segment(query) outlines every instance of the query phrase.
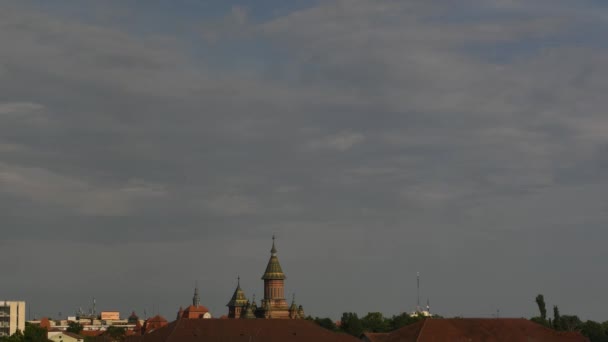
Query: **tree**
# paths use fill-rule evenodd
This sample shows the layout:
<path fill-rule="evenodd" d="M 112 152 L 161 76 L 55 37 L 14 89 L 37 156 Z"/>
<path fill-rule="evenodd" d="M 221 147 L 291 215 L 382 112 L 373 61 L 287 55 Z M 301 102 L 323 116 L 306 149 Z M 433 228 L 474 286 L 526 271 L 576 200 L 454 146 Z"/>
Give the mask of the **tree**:
<path fill-rule="evenodd" d="M 333 331 L 337 331 L 338 329 L 335 323 L 329 318 L 324 318 L 314 317 L 316 318 L 312 319 L 315 323 L 324 328 Z"/>
<path fill-rule="evenodd" d="M 345 332 L 356 337 L 360 337 L 363 332 L 363 326 L 361 321 L 356 313 L 348 312 L 342 313 L 341 324 L 340 329 Z"/>
<path fill-rule="evenodd" d="M 110 326 L 106 329 L 105 335 L 109 336 L 114 340 L 119 340 L 123 337 L 125 336 L 126 330 L 124 327 Z"/>
<path fill-rule="evenodd" d="M 559 311 L 558 306 L 554 305 L 553 310 L 553 328 L 558 331 L 563 329 L 561 321 L 561 317 Z"/>
<path fill-rule="evenodd" d="M 78 334 L 84 329 L 83 325 L 77 322 L 69 322 L 68 324 L 68 328 L 65 330 L 68 332 Z"/>
<path fill-rule="evenodd" d="M 591 342 L 608 342 L 608 335 L 603 327 L 600 323 L 588 320 L 581 326 L 581 332 L 584 336 L 588 337 Z"/>
<path fill-rule="evenodd" d="M 427 317 L 425 317 L 421 315 L 411 316 L 407 313 L 403 313 L 399 315 L 394 315 L 392 318 L 388 319 L 389 330 L 396 330 L 400 328 L 417 322 L 426 318 Z"/>
<path fill-rule="evenodd" d="M 23 333 L 18 329 L 17 329 L 15 333 L 13 335 L 4 338 L 3 342 L 24 342 L 25 340 Z"/>
<path fill-rule="evenodd" d="M 536 298 L 536 302 L 538 306 L 540 313 L 540 317 L 542 321 L 546 321 L 546 306 L 545 302 L 544 297 L 542 294 L 538 294 Z"/>
<path fill-rule="evenodd" d="M 387 332 L 389 327 L 382 313 L 378 312 L 370 312 L 360 320 L 364 331 L 377 333 L 378 332 Z"/>
<path fill-rule="evenodd" d="M 24 337 L 24 341 L 27 342 L 46 342 L 48 341 L 47 336 L 47 330 L 37 325 L 31 324 L 26 322 L 25 324 Z"/>
<path fill-rule="evenodd" d="M 578 316 L 574 315 L 563 315 L 560 320 L 561 326 L 562 324 L 562 329 L 566 331 L 577 331 L 581 329 L 582 323 Z"/>

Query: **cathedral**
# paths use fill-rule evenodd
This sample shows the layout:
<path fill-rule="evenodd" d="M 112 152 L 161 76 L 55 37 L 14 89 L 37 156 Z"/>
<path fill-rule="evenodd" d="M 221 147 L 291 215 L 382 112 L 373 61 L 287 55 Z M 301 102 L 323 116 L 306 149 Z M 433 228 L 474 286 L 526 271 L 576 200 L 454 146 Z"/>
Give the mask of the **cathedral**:
<path fill-rule="evenodd" d="M 273 236 L 273 241 L 270 258 L 265 271 L 261 279 L 264 281 L 264 296 L 258 307 L 254 296 L 250 302 L 246 297 L 244 292 L 240 286 L 240 277 L 236 289 L 231 299 L 227 305 L 229 309 L 228 317 L 233 319 L 237 318 L 250 319 L 256 318 L 269 319 L 302 319 L 305 317 L 303 307 L 296 305 L 294 296 L 290 306 L 285 298 L 284 289 L 284 282 L 286 277 L 281 268 L 277 255 L 277 250 L 275 246 L 275 237 Z"/>

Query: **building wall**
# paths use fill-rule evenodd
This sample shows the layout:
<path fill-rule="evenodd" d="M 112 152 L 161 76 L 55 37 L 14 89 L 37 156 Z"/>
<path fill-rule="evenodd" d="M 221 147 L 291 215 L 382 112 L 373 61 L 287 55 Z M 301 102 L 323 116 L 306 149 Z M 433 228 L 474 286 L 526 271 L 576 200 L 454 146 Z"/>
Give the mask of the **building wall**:
<path fill-rule="evenodd" d="M 0 301 L 0 336 L 12 335 L 18 330 L 23 332 L 25 329 L 25 316 L 26 310 L 24 301 Z"/>
<path fill-rule="evenodd" d="M 280 299 L 284 298 L 284 280 L 264 280 L 264 299 Z"/>

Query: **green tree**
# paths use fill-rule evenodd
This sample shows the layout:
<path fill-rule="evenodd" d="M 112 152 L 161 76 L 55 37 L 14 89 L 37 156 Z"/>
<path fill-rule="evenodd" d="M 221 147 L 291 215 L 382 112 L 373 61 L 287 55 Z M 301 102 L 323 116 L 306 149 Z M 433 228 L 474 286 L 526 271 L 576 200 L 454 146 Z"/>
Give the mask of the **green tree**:
<path fill-rule="evenodd" d="M 537 316 L 536 317 L 532 317 L 530 320 L 538 324 L 546 326 L 547 325 L 547 321 L 546 320 L 542 320 L 541 317 Z"/>
<path fill-rule="evenodd" d="M 562 324 L 561 321 L 561 317 L 559 311 L 558 306 L 554 305 L 553 310 L 553 328 L 556 330 L 563 330 Z"/>
<path fill-rule="evenodd" d="M 315 318 L 311 320 L 313 321 L 320 326 L 326 329 L 333 331 L 337 331 L 338 329 L 335 323 L 329 318 L 323 318 L 315 317 Z"/>
<path fill-rule="evenodd" d="M 591 342 L 608 342 L 608 335 L 602 324 L 589 320 L 582 324 L 581 328 L 581 332 L 584 336 L 588 337 Z"/>
<path fill-rule="evenodd" d="M 17 331 L 12 335 L 8 337 L 5 337 L 4 341 L 7 342 L 25 342 L 25 339 L 23 334 L 21 331 L 17 329 Z"/>
<path fill-rule="evenodd" d="M 365 332 L 372 332 L 376 333 L 381 332 L 386 332 L 389 330 L 389 326 L 382 313 L 378 312 L 371 312 L 364 316 L 361 320 L 362 327 Z"/>
<path fill-rule="evenodd" d="M 47 333 L 46 329 L 39 327 L 41 326 L 31 324 L 26 322 L 25 324 L 24 337 L 24 341 L 27 342 L 46 342 L 48 341 L 47 337 Z"/>
<path fill-rule="evenodd" d="M 356 313 L 348 312 L 342 314 L 341 320 L 341 324 L 340 329 L 345 332 L 358 338 L 363 332 L 363 326 L 361 321 Z"/>
<path fill-rule="evenodd" d="M 84 327 L 80 323 L 76 322 L 69 322 L 68 324 L 68 328 L 65 330 L 68 332 L 78 334 L 82 331 Z"/>
<path fill-rule="evenodd" d="M 542 294 L 538 294 L 536 298 L 536 302 L 538 306 L 540 314 L 540 317 L 542 321 L 546 321 L 546 306 L 545 302 L 544 297 Z"/>
<path fill-rule="evenodd" d="M 399 315 L 395 315 L 391 318 L 387 320 L 388 322 L 389 330 L 391 331 L 396 330 L 400 328 L 417 322 L 426 318 L 426 317 L 419 315 L 415 316 L 411 316 L 407 313 L 403 313 Z"/>
<path fill-rule="evenodd" d="M 106 329 L 105 335 L 106 335 L 112 338 L 112 340 L 120 340 L 124 337 L 126 333 L 126 329 L 124 327 L 110 326 Z"/>
<path fill-rule="evenodd" d="M 563 330 L 568 331 L 577 331 L 581 329 L 583 323 L 582 322 L 577 315 L 562 315 L 560 319 L 562 327 Z"/>

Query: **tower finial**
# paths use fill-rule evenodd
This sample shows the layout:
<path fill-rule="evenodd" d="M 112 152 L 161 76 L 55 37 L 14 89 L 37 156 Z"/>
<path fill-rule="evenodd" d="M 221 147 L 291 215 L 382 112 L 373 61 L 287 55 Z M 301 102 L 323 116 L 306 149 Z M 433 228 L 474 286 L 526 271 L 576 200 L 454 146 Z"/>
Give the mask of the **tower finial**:
<path fill-rule="evenodd" d="M 195 281 L 195 287 L 193 299 L 193 306 L 197 307 L 200 306 L 200 300 L 198 288 L 198 281 Z"/>
<path fill-rule="evenodd" d="M 240 287 L 240 275 L 237 275 L 237 287 Z"/>
<path fill-rule="evenodd" d="M 272 238 L 273 242 L 271 252 L 272 255 L 276 255 L 277 251 L 275 245 L 275 235 L 273 234 Z"/>

